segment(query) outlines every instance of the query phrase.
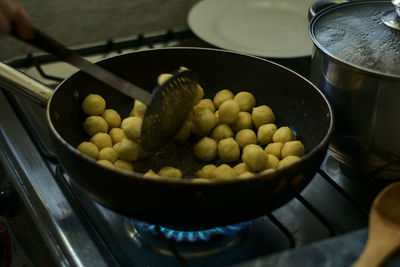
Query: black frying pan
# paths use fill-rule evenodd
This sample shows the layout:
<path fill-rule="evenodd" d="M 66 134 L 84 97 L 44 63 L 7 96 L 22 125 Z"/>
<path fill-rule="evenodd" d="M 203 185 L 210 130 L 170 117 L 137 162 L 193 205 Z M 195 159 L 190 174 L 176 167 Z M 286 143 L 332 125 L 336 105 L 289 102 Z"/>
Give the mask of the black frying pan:
<path fill-rule="evenodd" d="M 171 227 L 191 227 L 204 228 L 235 223 L 255 218 L 275 209 L 289 201 L 307 185 L 316 173 L 325 155 L 333 126 L 333 120 L 331 107 L 321 92 L 307 80 L 286 68 L 266 60 L 237 53 L 211 49 L 195 48 L 165 48 L 135 52 L 106 59 L 96 63 L 143 88 L 153 89 L 159 74 L 169 72 L 180 66 L 188 67 L 196 73 L 205 92 L 205 97 L 213 97 L 217 91 L 228 88 L 234 92 L 245 90 L 252 92 L 256 97 L 257 105 L 268 104 L 276 114 L 278 126 L 290 125 L 299 138 L 305 145 L 307 153 L 301 160 L 292 165 L 270 174 L 259 174 L 255 178 L 243 180 L 219 181 L 208 183 L 194 183 L 188 180 L 152 179 L 144 178 L 140 172 L 131 173 L 98 165 L 96 161 L 78 152 L 75 148 L 79 143 L 90 138 L 85 133 L 82 126 L 85 116 L 81 110 L 81 102 L 90 93 L 98 93 L 106 99 L 108 108 L 116 109 L 125 118 L 132 108 L 132 100 L 80 71 L 63 81 L 55 90 L 47 104 L 47 116 L 59 159 L 73 181 L 99 203 L 113 210 L 136 219 Z M 135 170 L 144 172 L 149 167 L 156 171 L 163 166 L 170 165 L 180 168 L 186 176 L 194 175 L 205 163 L 191 156 L 191 145 L 183 144 L 175 145 L 171 144 L 155 157 L 134 163 Z M 21 82 L 4 82 L 3 76 L 1 84 L 11 89 Z M 28 87 L 40 87 L 31 82 Z M 43 87 L 39 90 L 45 93 L 49 92 Z M 44 96 L 41 101 L 45 103 L 48 98 Z"/>

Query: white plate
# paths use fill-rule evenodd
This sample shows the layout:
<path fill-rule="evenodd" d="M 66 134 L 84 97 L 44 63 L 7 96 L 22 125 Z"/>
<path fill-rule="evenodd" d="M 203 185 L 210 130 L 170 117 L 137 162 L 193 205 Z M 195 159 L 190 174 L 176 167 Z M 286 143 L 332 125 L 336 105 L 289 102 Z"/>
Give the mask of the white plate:
<path fill-rule="evenodd" d="M 311 55 L 312 47 L 312 42 L 309 36 L 307 15 L 309 7 L 315 0 L 203 0 L 193 6 L 188 15 L 188 24 L 191 30 L 201 39 L 217 47 L 264 57 L 277 58 L 289 58 L 307 56 Z"/>

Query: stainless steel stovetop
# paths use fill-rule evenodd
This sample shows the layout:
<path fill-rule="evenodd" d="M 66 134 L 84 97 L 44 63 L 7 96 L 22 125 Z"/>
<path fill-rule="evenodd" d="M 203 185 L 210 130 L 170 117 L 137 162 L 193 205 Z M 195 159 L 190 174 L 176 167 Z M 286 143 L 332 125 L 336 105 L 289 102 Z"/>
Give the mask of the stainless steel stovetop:
<path fill-rule="evenodd" d="M 305 190 L 294 199 L 282 207 L 251 222 L 237 234 L 214 238 L 207 242 L 186 242 L 165 241 L 135 225 L 133 220 L 109 210 L 91 200 L 73 184 L 58 162 L 51 144 L 44 109 L 23 98 L 0 91 L 0 161 L 2 173 L 0 180 L 2 191 L 14 197 L 13 201 L 2 201 L 2 212 L 6 211 L 9 226 L 20 240 L 24 240 L 25 248 L 32 261 L 39 266 L 222 266 L 237 264 L 250 264 L 261 257 L 300 247 L 367 227 L 369 208 L 375 196 L 390 181 L 374 179 L 367 174 L 356 173 L 351 167 L 342 165 L 328 153 L 319 171 Z M 184 28 L 141 35 L 83 46 L 75 50 L 94 61 L 113 54 L 164 46 L 208 46 Z M 35 78 L 52 86 L 76 71 L 72 66 L 55 61 L 52 57 L 45 54 L 34 54 L 9 60 L 8 63 Z M 304 75 L 308 74 L 308 58 L 278 62 Z"/>

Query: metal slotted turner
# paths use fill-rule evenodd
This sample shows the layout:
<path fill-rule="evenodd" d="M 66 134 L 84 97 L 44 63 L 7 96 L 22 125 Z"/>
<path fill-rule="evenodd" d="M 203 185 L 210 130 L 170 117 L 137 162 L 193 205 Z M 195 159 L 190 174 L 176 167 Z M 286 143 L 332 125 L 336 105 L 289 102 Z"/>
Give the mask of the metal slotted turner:
<path fill-rule="evenodd" d="M 197 79 L 195 74 L 191 70 L 186 70 L 178 72 L 161 85 L 154 88 L 152 94 L 143 89 L 125 80 L 105 69 L 87 60 L 34 27 L 34 37 L 29 40 L 21 39 L 13 30 L 12 34 L 14 37 L 51 54 L 110 86 L 122 93 L 147 105 L 146 112 L 143 119 L 141 138 L 141 142 L 143 149 L 149 152 L 155 151 L 170 141 L 178 131 L 192 109 L 197 93 Z"/>

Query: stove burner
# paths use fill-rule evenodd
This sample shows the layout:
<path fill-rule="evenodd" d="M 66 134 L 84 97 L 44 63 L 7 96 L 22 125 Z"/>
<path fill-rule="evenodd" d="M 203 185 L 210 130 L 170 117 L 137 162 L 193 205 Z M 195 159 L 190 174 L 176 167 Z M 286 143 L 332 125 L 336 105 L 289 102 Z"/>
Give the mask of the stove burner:
<path fill-rule="evenodd" d="M 237 224 L 217 227 L 209 229 L 199 230 L 179 230 L 167 228 L 168 227 L 159 226 L 161 233 L 167 238 L 176 242 L 188 242 L 192 243 L 201 241 L 204 242 L 210 241 L 213 237 L 218 236 L 225 236 L 236 235 L 240 231 L 246 228 L 249 224 L 249 222 L 245 222 Z M 159 236 L 155 225 L 145 222 L 135 221 L 134 224 L 141 229 L 154 235 L 155 236 Z"/>

